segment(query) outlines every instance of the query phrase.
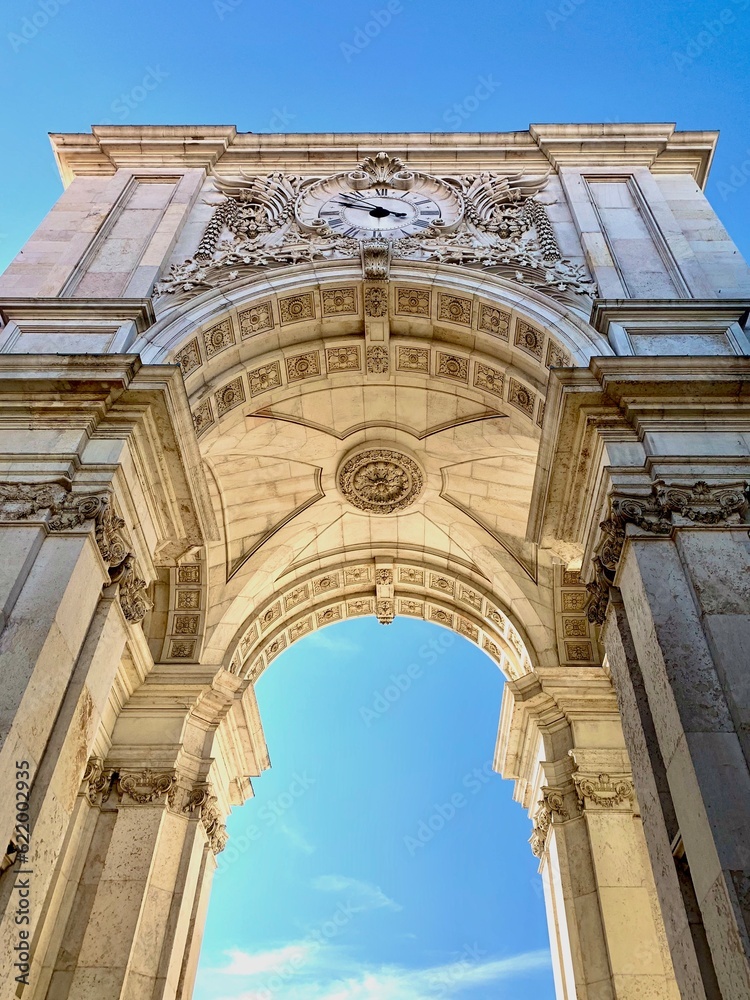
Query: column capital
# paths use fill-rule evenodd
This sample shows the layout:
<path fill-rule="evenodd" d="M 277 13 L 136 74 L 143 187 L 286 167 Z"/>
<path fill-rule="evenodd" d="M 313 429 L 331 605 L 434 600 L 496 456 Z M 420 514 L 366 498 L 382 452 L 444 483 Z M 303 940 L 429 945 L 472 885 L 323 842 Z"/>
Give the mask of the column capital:
<path fill-rule="evenodd" d="M 587 611 L 589 621 L 600 625 L 604 623 L 609 599 L 609 588 L 614 584 L 620 559 L 627 538 L 636 535 L 671 537 L 674 531 L 684 526 L 709 528 L 740 523 L 750 507 L 750 489 L 746 481 L 708 483 L 700 480 L 691 484 L 683 482 L 670 484 L 660 481 L 652 483 L 650 493 L 627 493 L 615 487 L 611 490 L 608 500 L 608 517 L 599 524 L 599 537 L 595 543 L 593 560 L 594 580 L 586 585 L 591 598 Z"/>
<path fill-rule="evenodd" d="M 572 777 L 582 810 L 598 809 L 631 811 L 635 800 L 633 777 L 626 750 L 613 748 L 597 749 L 573 749 L 569 753 L 576 766 Z"/>

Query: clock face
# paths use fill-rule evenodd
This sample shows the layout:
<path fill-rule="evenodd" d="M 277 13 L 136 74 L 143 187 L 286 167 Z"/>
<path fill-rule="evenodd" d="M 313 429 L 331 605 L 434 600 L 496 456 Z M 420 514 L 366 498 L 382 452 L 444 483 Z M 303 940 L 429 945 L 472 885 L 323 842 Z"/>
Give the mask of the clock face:
<path fill-rule="evenodd" d="M 423 183 L 416 183 L 407 190 L 383 184 L 357 189 L 350 185 L 345 178 L 335 177 L 314 186 L 299 200 L 297 208 L 298 220 L 305 229 L 319 230 L 327 226 L 334 234 L 359 240 L 382 239 L 397 239 L 426 232 L 433 227 L 448 231 L 456 226 L 462 215 L 462 203 L 458 195 L 440 183 L 430 180 Z"/>

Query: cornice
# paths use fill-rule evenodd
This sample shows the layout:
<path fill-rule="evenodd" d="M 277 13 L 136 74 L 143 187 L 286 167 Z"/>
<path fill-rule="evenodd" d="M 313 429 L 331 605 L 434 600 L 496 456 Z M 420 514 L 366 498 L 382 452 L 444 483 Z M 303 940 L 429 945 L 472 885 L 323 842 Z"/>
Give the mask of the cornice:
<path fill-rule="evenodd" d="M 645 166 L 657 174 L 690 174 L 701 187 L 705 185 L 718 138 L 718 131 L 676 132 L 675 123 L 646 123 L 634 124 L 606 123 L 602 124 L 557 124 L 531 125 L 529 131 L 554 168 L 607 166 L 612 167 L 631 166 Z"/>
<path fill-rule="evenodd" d="M 133 299 L 27 298 L 0 299 L 0 318 L 3 324 L 10 322 L 80 322 L 84 324 L 107 322 L 133 322 L 138 335 L 143 334 L 156 320 L 151 299 Z"/>
<path fill-rule="evenodd" d="M 291 173 L 322 174 L 348 169 L 356 162 L 383 149 L 407 159 L 412 167 L 442 174 L 469 173 L 483 170 L 538 171 L 566 166 L 647 166 L 657 173 L 688 173 L 704 186 L 718 136 L 716 132 L 676 132 L 674 123 L 531 125 L 528 131 L 473 133 L 322 133 L 276 134 L 238 133 L 235 126 L 176 125 L 172 126 L 93 126 L 91 133 L 72 134 L 52 133 L 50 138 L 63 183 L 67 186 L 75 176 L 111 176 L 119 168 L 150 170 L 197 168 L 225 175 L 237 173 L 240 167 L 252 174 L 282 169 Z"/>
<path fill-rule="evenodd" d="M 722 329 L 732 322 L 741 322 L 750 310 L 750 302 L 745 299 L 652 299 L 597 299 L 593 304 L 590 321 L 596 330 L 607 336 L 610 323 L 624 324 L 641 323 L 656 326 L 662 323 L 677 323 L 681 326 L 690 323 L 699 323 L 704 326 Z"/>

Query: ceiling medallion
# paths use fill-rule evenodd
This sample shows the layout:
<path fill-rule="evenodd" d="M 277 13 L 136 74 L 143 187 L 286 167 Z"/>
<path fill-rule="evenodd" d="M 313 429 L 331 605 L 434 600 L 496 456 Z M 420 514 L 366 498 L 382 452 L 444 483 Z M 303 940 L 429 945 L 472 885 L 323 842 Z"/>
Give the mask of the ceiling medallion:
<path fill-rule="evenodd" d="M 354 506 L 369 513 L 387 514 L 402 510 L 412 504 L 422 492 L 424 481 L 422 472 L 415 461 L 401 452 L 382 448 L 371 448 L 359 452 L 346 460 L 339 470 L 337 478 L 339 488 L 344 497 Z"/>

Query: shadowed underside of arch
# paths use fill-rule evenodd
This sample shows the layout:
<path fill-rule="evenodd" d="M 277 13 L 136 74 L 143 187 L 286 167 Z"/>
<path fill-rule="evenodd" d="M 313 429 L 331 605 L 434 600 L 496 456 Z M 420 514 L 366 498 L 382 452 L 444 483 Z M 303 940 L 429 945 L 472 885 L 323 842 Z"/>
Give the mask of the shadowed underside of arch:
<path fill-rule="evenodd" d="M 210 594 L 207 604 L 173 586 L 169 598 L 169 626 L 161 657 L 168 661 L 199 658 L 254 679 L 286 646 L 310 630 L 352 615 L 377 614 L 382 622 L 407 614 L 452 627 L 487 651 L 510 678 L 522 676 L 535 664 L 598 663 L 597 643 L 583 613 L 584 593 L 568 601 L 574 643 L 558 641 L 553 559 L 526 536 L 549 371 L 554 367 L 586 364 L 593 354 L 611 353 L 608 343 L 571 307 L 492 274 L 418 263 L 393 265 L 388 281 L 363 279 L 362 268 L 346 261 L 291 267 L 199 295 L 188 303 L 168 301 L 157 323 L 137 347 L 146 361 L 181 364 L 221 537 L 208 546 L 206 562 L 198 571 Z"/>

